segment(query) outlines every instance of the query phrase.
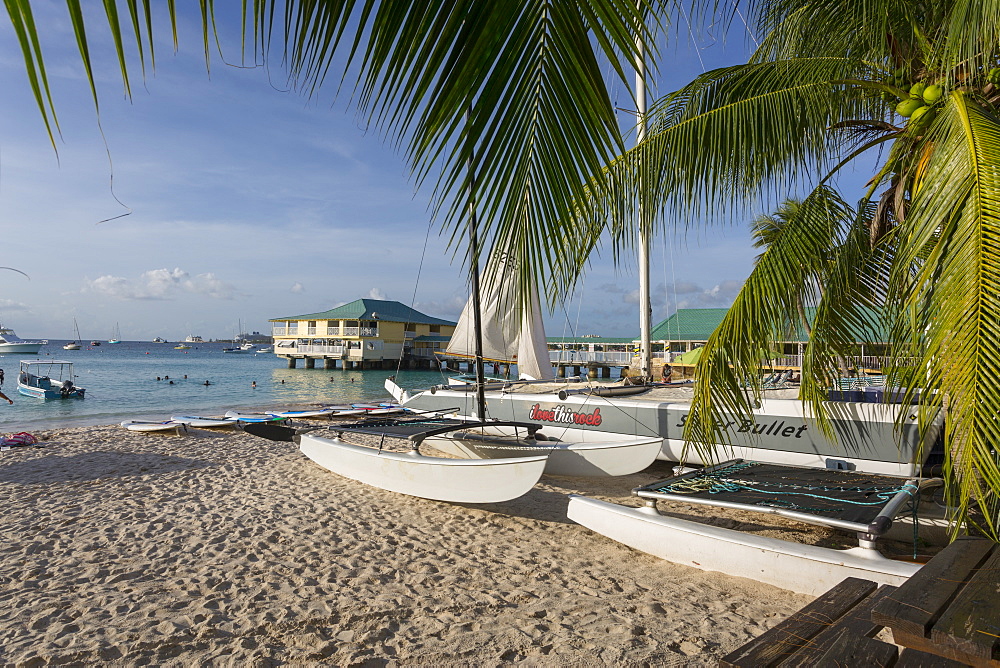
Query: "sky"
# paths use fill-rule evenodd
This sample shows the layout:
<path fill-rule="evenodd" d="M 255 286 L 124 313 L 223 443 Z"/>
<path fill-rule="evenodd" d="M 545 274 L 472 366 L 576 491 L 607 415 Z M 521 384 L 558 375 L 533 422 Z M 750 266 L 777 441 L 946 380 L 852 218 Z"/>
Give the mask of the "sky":
<path fill-rule="evenodd" d="M 192 334 L 210 338 L 231 338 L 238 330 L 270 332 L 269 318 L 322 311 L 364 297 L 399 301 L 432 316 L 456 320 L 467 298 L 466 275 L 437 228 L 429 228 L 430 187 L 416 189 L 404 159 L 377 131 L 365 128 L 348 102 L 326 91 L 313 101 L 285 88 L 282 71 L 228 66 L 214 53 L 210 74 L 206 72 L 198 17 L 182 7 L 179 48 L 175 53 L 164 29 L 159 31 L 156 68 L 143 79 L 134 67 L 131 99 L 124 94 L 113 52 L 96 21 L 92 47 L 101 108 L 97 117 L 63 2 L 34 2 L 61 132 L 54 151 L 28 84 L 21 55 L 5 13 L 0 25 L 0 264 L 28 273 L 0 272 L 0 321 L 24 338 L 75 338 L 74 318 L 82 339 L 108 339 L 118 327 L 124 340 L 179 339 Z M 654 240 L 651 274 L 654 325 L 679 307 L 727 307 L 750 272 L 754 255 L 746 225 L 705 227 L 695 220 L 688 233 Z M 638 334 L 638 279 L 631 262 L 615 268 L 608 248 L 594 257 L 573 299 L 557 306 L 545 319 L 548 336 L 579 335 L 634 336 Z M 707 68 L 742 62 L 749 51 L 741 34 L 722 42 L 706 32 L 693 39 L 683 34 L 664 49 L 664 65 L 652 88 L 665 91 L 681 86 Z M 221 17 L 224 56 L 238 63 L 239 44 L 231 32 L 239 17 Z M 616 104 L 630 107 L 625 95 Z"/>

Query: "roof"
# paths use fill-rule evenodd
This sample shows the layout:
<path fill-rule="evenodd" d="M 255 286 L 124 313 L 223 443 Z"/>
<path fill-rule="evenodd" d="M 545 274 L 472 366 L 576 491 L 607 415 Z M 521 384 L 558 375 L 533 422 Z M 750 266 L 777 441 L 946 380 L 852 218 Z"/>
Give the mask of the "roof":
<path fill-rule="evenodd" d="M 703 309 L 679 309 L 669 317 L 658 324 L 652 329 L 650 339 L 658 341 L 706 341 L 712 333 L 718 326 L 728 311 L 728 308 L 707 308 Z"/>
<path fill-rule="evenodd" d="M 592 336 L 580 336 L 574 337 L 546 337 L 547 343 L 553 344 L 557 343 L 570 344 L 589 344 L 608 345 L 631 344 L 635 341 L 635 337 L 614 337 Z"/>
<path fill-rule="evenodd" d="M 706 308 L 704 309 L 679 309 L 672 315 L 655 326 L 651 333 L 651 341 L 706 341 L 728 312 L 728 308 Z M 887 339 L 884 331 L 854 331 L 852 336 L 857 343 L 874 343 L 885 342 Z M 781 335 L 775 339 L 785 342 L 808 342 L 809 337 L 801 322 L 795 322 L 795 331 Z M 815 319 L 816 307 L 805 307 L 806 318 L 811 322 Z M 872 312 L 869 319 L 873 322 L 877 321 Z"/>
<path fill-rule="evenodd" d="M 378 320 L 390 322 L 400 322 L 420 324 L 456 326 L 455 322 L 429 316 L 396 301 L 369 299 L 359 299 L 354 301 L 323 312 L 274 318 L 268 321 L 333 320 L 347 319 L 352 320 Z"/>

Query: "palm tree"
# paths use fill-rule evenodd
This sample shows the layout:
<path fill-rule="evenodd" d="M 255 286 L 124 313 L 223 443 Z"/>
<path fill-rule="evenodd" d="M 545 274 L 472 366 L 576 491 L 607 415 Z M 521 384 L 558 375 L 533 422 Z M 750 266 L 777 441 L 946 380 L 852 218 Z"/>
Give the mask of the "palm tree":
<path fill-rule="evenodd" d="M 849 333 L 888 331 L 892 361 L 889 372 L 913 393 L 923 390 L 922 426 L 937 411 L 946 411 L 945 440 L 949 503 L 958 508 L 957 520 L 972 520 L 996 540 L 1000 534 L 1000 459 L 995 452 L 1000 435 L 1000 252 L 1000 4 L 995 0 L 875 0 L 774 0 L 755 5 L 757 30 L 765 37 L 747 64 L 711 71 L 658 102 L 647 141 L 609 166 L 612 187 L 676 217 L 693 217 L 709 211 L 739 218 L 747 201 L 764 201 L 799 188 L 812 188 L 799 210 L 769 247 L 703 354 L 697 371 L 701 379 L 686 436 L 691 443 L 719 442 L 714 412 L 749 412 L 752 399 L 739 392 L 742 381 L 755 378 L 761 350 L 796 317 L 800 295 L 813 291 L 817 277 L 823 285 L 803 366 L 802 396 L 822 419 L 826 389 L 838 374 L 837 359 L 853 354 Z M 858 207 L 847 207 L 827 186 L 845 165 L 864 167 L 875 161 L 866 191 L 857 193 Z M 592 217 L 591 225 L 607 226 L 608 214 Z M 610 211 L 621 198 L 601 202 Z M 975 503 L 982 515 L 969 515 Z"/>
<path fill-rule="evenodd" d="M 629 92 L 638 39 L 651 44 L 659 22 L 644 19 L 661 13 L 659 0 L 539 1 L 485 0 L 366 0 L 362 2 L 335 0 L 243 1 L 241 15 L 227 14 L 216 3 L 201 2 L 206 68 L 210 61 L 217 20 L 235 20 L 252 40 L 243 55 L 255 63 L 285 67 L 290 84 L 310 97 L 331 90 L 346 90 L 361 114 L 402 147 L 418 185 L 432 175 L 435 212 L 454 243 L 464 243 L 469 175 L 476 173 L 475 196 L 480 218 L 489 222 L 481 247 L 499 249 L 492 257 L 516 256 L 520 285 L 552 285 L 546 276 L 555 273 L 576 279 L 583 267 L 575 262 L 577 244 L 593 246 L 595 239 L 573 238 L 574 249 L 545 240 L 576 237 L 577 231 L 563 221 L 565 213 L 605 178 L 602 168 L 625 148 L 608 88 L 615 82 Z M 155 64 L 154 35 L 161 24 L 178 40 L 174 2 L 153 13 L 151 0 L 129 0 L 126 12 L 119 12 L 116 2 L 103 3 L 104 16 L 78 0 L 67 3 L 96 107 L 99 99 L 88 47 L 95 32 L 106 31 L 116 47 L 126 96 L 133 77 L 128 54 L 135 50 L 142 75 Z M 5 5 L 21 45 L 32 90 L 53 143 L 59 127 L 30 0 L 16 0 Z"/>
<path fill-rule="evenodd" d="M 844 331 L 888 330 L 899 377 L 912 388 L 932 390 L 926 412 L 946 408 L 949 488 L 964 520 L 974 500 L 985 508 L 983 528 L 996 538 L 1000 468 L 993 450 L 1000 434 L 1000 346 L 1000 252 L 1000 123 L 997 111 L 1000 68 L 1000 0 L 763 0 L 752 5 L 756 32 L 765 37 L 747 64 L 711 71 L 661 101 L 650 115 L 650 131 L 642 145 L 625 154 L 600 62 L 626 90 L 638 40 L 651 44 L 667 10 L 663 3 L 619 0 L 513 2 L 508 0 L 342 2 L 335 0 L 244 1 L 243 21 L 255 61 L 287 63 L 290 81 L 306 94 L 318 94 L 329 77 L 347 85 L 359 109 L 403 146 L 419 183 L 440 167 L 433 193 L 453 240 L 463 235 L 469 157 L 475 156 L 475 197 L 489 228 L 484 248 L 498 248 L 515 260 L 521 285 L 571 286 L 603 230 L 625 244 L 661 210 L 690 221 L 707 212 L 738 217 L 750 202 L 788 197 L 796 188 L 809 187 L 802 223 L 772 244 L 700 361 L 701 383 L 688 436 L 711 434 L 713 409 L 749 410 L 737 385 L 759 363 L 759 353 L 796 313 L 796 300 L 818 277 L 823 283 L 803 370 L 803 395 L 822 416 L 822 398 L 839 356 L 851 353 Z M 117 47 L 126 93 L 129 87 L 126 42 L 135 42 L 141 68 L 154 65 L 151 1 L 129 0 L 124 19 L 113 3 L 104 3 L 107 27 Z M 51 133 L 59 131 L 29 0 L 5 3 L 19 40 L 36 99 Z M 853 209 L 821 189 L 840 169 L 881 150 L 868 190 Z M 67 4 L 90 82 L 94 82 L 82 2 L 71 0 Z M 214 30 L 213 3 L 202 1 L 206 63 Z M 629 220 L 637 198 L 643 220 Z"/>

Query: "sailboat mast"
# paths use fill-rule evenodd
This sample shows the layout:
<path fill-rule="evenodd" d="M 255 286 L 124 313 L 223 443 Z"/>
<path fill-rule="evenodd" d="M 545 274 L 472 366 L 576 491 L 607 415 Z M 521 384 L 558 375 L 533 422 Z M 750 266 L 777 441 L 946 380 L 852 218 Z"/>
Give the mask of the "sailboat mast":
<path fill-rule="evenodd" d="M 647 224 L 647 212 L 642 210 L 641 199 L 637 201 L 640 240 L 638 257 L 640 320 L 640 373 L 646 383 L 652 380 L 651 321 L 650 266 L 651 225 Z M 637 120 L 636 141 L 637 145 L 641 144 L 646 134 L 646 125 L 647 101 L 645 80 L 644 43 L 641 35 L 636 36 L 636 84 Z"/>
<path fill-rule="evenodd" d="M 480 294 L 479 248 L 475 195 L 476 178 L 474 164 L 474 149 L 470 146 L 468 153 L 467 166 L 469 182 L 469 227 L 470 253 L 469 257 L 473 314 L 475 354 L 474 360 L 476 383 L 476 407 L 479 420 L 486 420 L 485 397 L 485 375 L 483 357 L 483 343 Z M 466 124 L 468 128 L 471 118 L 470 111 L 466 111 Z"/>

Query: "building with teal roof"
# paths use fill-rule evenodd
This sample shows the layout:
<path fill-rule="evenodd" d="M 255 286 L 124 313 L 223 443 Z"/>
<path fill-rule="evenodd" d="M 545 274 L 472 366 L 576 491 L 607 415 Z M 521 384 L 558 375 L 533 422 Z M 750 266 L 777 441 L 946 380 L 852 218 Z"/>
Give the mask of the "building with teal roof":
<path fill-rule="evenodd" d="M 427 315 L 396 301 L 369 299 L 360 299 L 322 312 L 285 316 L 271 319 L 275 354 L 289 360 L 289 367 L 294 367 L 297 359 L 304 359 L 306 368 L 313 368 L 317 360 L 322 360 L 325 368 L 335 368 L 339 361 L 342 368 L 380 368 L 401 359 L 433 360 L 436 350 L 444 350 L 456 326 L 455 322 Z"/>

